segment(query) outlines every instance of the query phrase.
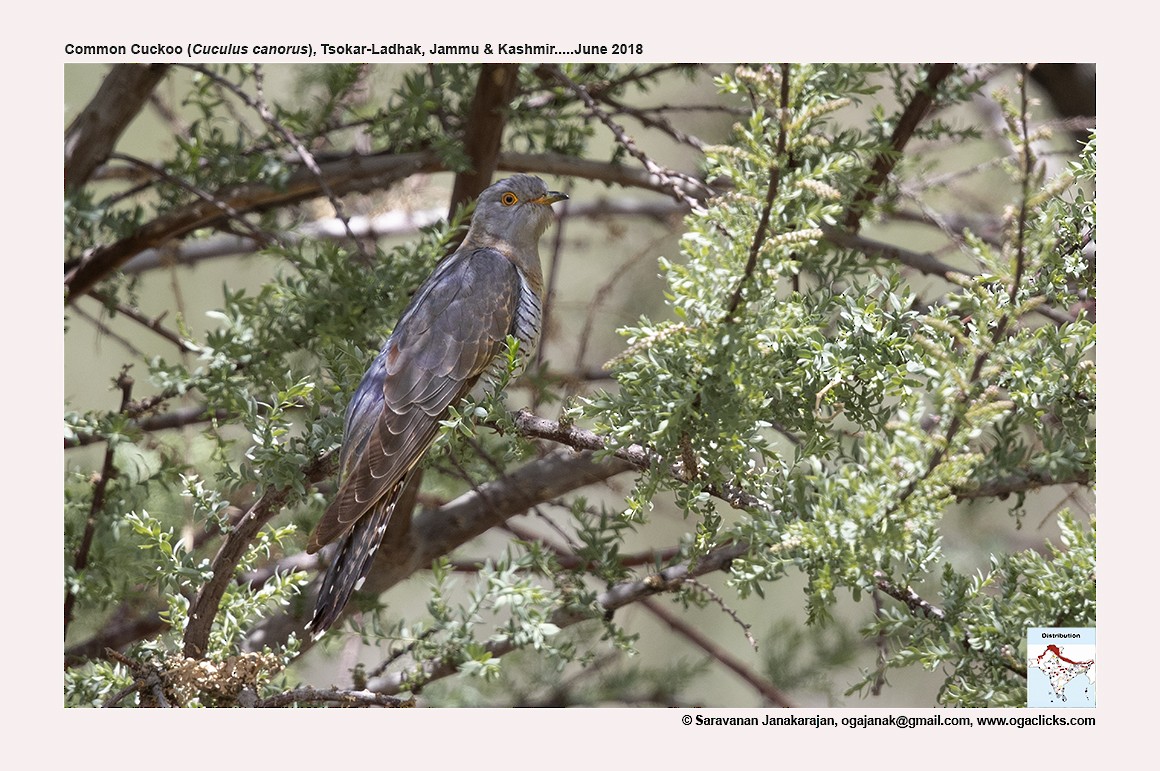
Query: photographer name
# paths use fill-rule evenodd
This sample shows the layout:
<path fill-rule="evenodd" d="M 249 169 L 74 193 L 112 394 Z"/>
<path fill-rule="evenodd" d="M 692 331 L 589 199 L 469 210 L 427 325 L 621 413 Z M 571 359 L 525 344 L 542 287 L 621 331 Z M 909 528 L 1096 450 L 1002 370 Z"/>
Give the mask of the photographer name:
<path fill-rule="evenodd" d="M 837 726 L 836 718 L 819 715 L 811 716 L 795 715 L 765 715 L 761 717 L 719 717 L 698 715 L 691 717 L 687 715 L 683 721 L 686 725 L 694 724 L 700 726 L 810 726 L 814 727 L 829 726 Z"/>

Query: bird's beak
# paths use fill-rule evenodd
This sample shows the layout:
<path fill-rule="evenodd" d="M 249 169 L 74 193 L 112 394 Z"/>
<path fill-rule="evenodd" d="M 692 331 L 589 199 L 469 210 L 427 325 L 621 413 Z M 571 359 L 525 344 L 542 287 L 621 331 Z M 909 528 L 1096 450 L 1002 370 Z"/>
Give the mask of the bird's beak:
<path fill-rule="evenodd" d="M 567 200 L 569 196 L 561 192 L 553 191 L 549 191 L 543 195 L 530 201 L 533 203 L 545 205 L 549 205 L 563 200 Z"/>

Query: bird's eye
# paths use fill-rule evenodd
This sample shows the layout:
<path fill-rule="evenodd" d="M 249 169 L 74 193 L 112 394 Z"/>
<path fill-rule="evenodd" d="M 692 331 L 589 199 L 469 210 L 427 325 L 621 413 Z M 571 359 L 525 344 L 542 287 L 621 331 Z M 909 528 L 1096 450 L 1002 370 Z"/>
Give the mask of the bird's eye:
<path fill-rule="evenodd" d="M 501 203 L 505 206 L 514 206 L 519 200 L 518 196 L 511 192 L 505 192 L 500 199 Z"/>

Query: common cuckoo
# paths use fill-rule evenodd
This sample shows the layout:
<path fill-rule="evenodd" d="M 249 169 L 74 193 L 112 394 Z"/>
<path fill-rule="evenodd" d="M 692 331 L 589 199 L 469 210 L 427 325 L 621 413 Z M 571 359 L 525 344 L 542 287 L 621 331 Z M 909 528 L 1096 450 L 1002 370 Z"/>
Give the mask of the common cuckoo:
<path fill-rule="evenodd" d="M 340 458 L 340 484 L 335 498 L 316 526 L 306 550 L 313 554 L 332 541 L 339 541 L 320 588 L 309 630 L 318 638 L 335 622 L 352 594 L 364 581 L 400 498 L 448 412 L 505 353 L 507 335 L 516 337 L 524 361 L 537 345 L 540 331 L 543 282 L 537 241 L 554 218 L 551 204 L 568 198 L 535 176 L 517 175 L 489 186 L 479 197 L 469 230 L 460 246 L 440 263 L 417 292 L 363 377 L 347 408 Z"/>

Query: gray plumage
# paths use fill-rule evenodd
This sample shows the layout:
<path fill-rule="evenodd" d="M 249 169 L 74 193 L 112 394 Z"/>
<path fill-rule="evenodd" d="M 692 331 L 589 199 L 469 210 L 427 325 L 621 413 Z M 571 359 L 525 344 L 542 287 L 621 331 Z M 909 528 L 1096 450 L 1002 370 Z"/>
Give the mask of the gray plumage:
<path fill-rule="evenodd" d="M 479 197 L 469 230 L 458 249 L 442 261 L 419 289 L 361 381 L 347 409 L 341 453 L 340 485 L 334 500 L 319 521 L 306 548 L 312 554 L 334 540 L 339 543 L 321 585 L 309 628 L 317 638 L 336 621 L 352 594 L 365 579 L 406 484 L 436 436 L 450 406 L 461 400 L 504 351 L 508 334 L 517 337 L 524 360 L 534 349 L 539 339 L 543 282 L 537 241 L 554 218 L 550 204 L 568 198 L 534 176 L 517 175 L 489 186 Z"/>

